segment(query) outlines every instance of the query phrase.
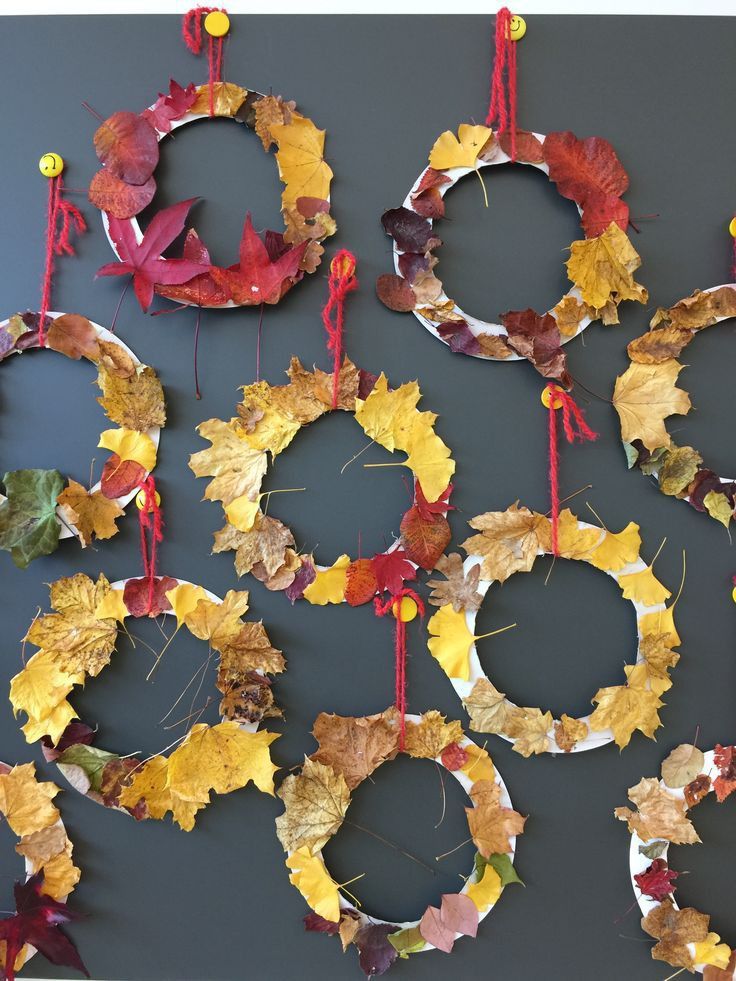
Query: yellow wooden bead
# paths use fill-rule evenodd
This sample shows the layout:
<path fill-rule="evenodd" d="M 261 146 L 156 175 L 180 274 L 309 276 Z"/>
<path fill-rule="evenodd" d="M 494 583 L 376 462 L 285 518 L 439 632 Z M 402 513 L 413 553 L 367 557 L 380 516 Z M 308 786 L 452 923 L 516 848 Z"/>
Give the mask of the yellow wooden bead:
<path fill-rule="evenodd" d="M 732 591 L 732 598 L 735 603 L 736 603 L 736 587 L 734 587 L 734 589 Z"/>
<path fill-rule="evenodd" d="M 509 22 L 509 35 L 512 41 L 518 41 L 522 39 L 527 31 L 525 19 L 517 15 L 513 15 Z"/>
<path fill-rule="evenodd" d="M 40 172 L 45 176 L 50 178 L 59 176 L 62 172 L 64 168 L 64 163 L 63 159 L 59 154 L 52 152 L 48 152 L 41 157 L 38 164 Z"/>
<path fill-rule="evenodd" d="M 412 621 L 418 615 L 418 608 L 415 600 L 408 596 L 404 596 L 399 600 L 394 601 L 392 607 L 393 615 L 398 619 L 405 623 Z"/>
<path fill-rule="evenodd" d="M 143 510 L 146 504 L 146 494 L 144 490 L 140 490 L 136 496 L 135 501 L 136 505 L 139 510 Z M 160 494 L 156 490 L 155 495 L 156 506 L 160 505 L 161 501 Z"/>
<path fill-rule="evenodd" d="M 552 398 L 552 393 L 550 387 L 546 386 L 543 390 L 540 397 L 541 401 L 546 408 L 550 408 L 550 402 Z M 559 409 L 562 405 L 562 401 L 555 395 L 553 403 L 553 409 Z"/>
<path fill-rule="evenodd" d="M 213 37 L 223 37 L 229 32 L 230 26 L 230 21 L 228 15 L 222 11 L 212 11 L 206 15 L 204 22 L 204 27 L 206 32 Z"/>
<path fill-rule="evenodd" d="M 732 237 L 736 238 L 736 216 L 733 217 L 729 224 L 729 232 Z"/>

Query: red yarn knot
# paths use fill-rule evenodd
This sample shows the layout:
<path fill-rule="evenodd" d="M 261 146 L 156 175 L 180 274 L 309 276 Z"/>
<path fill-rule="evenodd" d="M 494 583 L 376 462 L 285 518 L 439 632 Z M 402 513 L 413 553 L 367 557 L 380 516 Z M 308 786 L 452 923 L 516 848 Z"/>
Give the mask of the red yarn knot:
<path fill-rule="evenodd" d="M 139 511 L 140 545 L 144 576 L 148 581 L 148 600 L 146 612 L 149 613 L 153 607 L 156 575 L 157 546 L 163 539 L 163 518 L 157 495 L 155 480 L 150 474 L 139 484 L 143 497 L 143 505 Z M 150 549 L 147 537 L 150 531 Z"/>
<path fill-rule="evenodd" d="M 46 318 L 51 305 L 52 282 L 54 271 L 54 256 L 75 255 L 71 240 L 72 229 L 78 234 L 85 232 L 87 227 L 84 217 L 77 207 L 62 198 L 63 188 L 63 179 L 61 175 L 47 179 L 49 182 L 45 239 L 45 260 L 39 316 L 39 346 L 45 346 L 46 336 Z"/>
<path fill-rule="evenodd" d="M 494 47 L 495 48 L 489 105 L 486 122 L 489 127 L 496 123 L 498 133 L 503 134 L 510 128 L 511 160 L 516 161 L 516 146 L 517 126 L 516 122 L 517 108 L 517 67 L 516 44 L 511 37 L 511 21 L 513 16 L 507 7 L 502 7 L 496 15 Z"/>
<path fill-rule="evenodd" d="M 569 443 L 597 440 L 598 434 L 587 425 L 583 414 L 570 394 L 558 386 L 549 383 L 545 390 L 549 398 L 548 419 L 549 455 L 550 508 L 551 518 L 551 549 L 554 556 L 559 556 L 559 542 L 558 537 L 560 501 L 559 496 L 559 464 L 557 438 L 557 424 L 556 411 L 561 408 L 563 419 L 563 427 L 566 438 Z"/>
<path fill-rule="evenodd" d="M 193 54 L 198 55 L 202 49 L 202 31 L 203 21 L 207 14 L 214 12 L 228 13 L 224 8 L 206 7 L 196 7 L 191 9 L 184 15 L 182 25 L 182 34 L 185 44 Z M 210 117 L 214 117 L 214 83 L 222 81 L 223 37 L 215 38 L 208 34 L 208 66 L 209 70 L 208 87 L 208 95 L 209 101 L 208 112 Z"/>
<path fill-rule="evenodd" d="M 402 752 L 405 748 L 407 697 L 406 666 L 407 649 L 406 644 L 406 623 L 400 618 L 401 602 L 404 597 L 412 599 L 416 604 L 420 617 L 424 616 L 425 610 L 424 603 L 415 591 L 408 587 L 404 587 L 384 600 L 380 597 L 374 598 L 374 608 L 377 615 L 382 618 L 392 612 L 395 617 L 395 706 L 399 714 L 399 748 Z"/>
<path fill-rule="evenodd" d="M 329 296 L 322 312 L 322 320 L 328 336 L 327 347 L 333 354 L 333 379 L 332 408 L 337 409 L 339 398 L 339 372 L 342 359 L 344 320 L 344 311 L 347 294 L 356 289 L 359 284 L 355 276 L 356 266 L 355 256 L 348 250 L 344 249 L 339 251 L 331 261 L 328 282 Z"/>

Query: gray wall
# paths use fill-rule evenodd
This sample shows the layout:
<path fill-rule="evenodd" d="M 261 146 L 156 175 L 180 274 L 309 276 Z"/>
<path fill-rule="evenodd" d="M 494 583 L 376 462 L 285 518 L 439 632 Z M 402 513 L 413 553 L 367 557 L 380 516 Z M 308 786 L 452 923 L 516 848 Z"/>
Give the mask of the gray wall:
<path fill-rule="evenodd" d="M 668 537 L 656 571 L 676 590 L 686 548 L 688 575 L 677 613 L 683 643 L 657 744 L 637 736 L 621 755 L 614 746 L 572 758 L 524 760 L 493 736 L 488 745 L 519 810 L 530 815 L 516 863 L 527 887 L 509 890 L 474 940 L 459 941 L 449 962 L 436 952 L 397 965 L 396 978 L 456 977 L 653 979 L 665 976 L 639 927 L 627 872 L 628 833 L 611 815 L 641 775 L 654 775 L 669 748 L 696 735 L 703 747 L 734 740 L 734 613 L 729 583 L 736 564 L 725 530 L 626 470 L 615 413 L 606 400 L 626 363 L 625 344 L 645 329 L 652 308 L 727 279 L 736 138 L 733 116 L 735 22 L 708 18 L 537 17 L 520 49 L 520 125 L 609 138 L 629 171 L 632 216 L 656 214 L 635 238 L 652 307 L 623 306 L 620 328 L 593 327 L 567 348 L 573 375 L 599 396 L 584 405 L 601 438 L 595 445 L 563 451 L 563 495 L 593 483 L 575 502 L 582 517 L 588 500 L 612 530 L 633 519 L 641 524 L 647 557 Z M 228 78 L 291 98 L 327 132 L 339 243 L 357 252 L 362 289 L 349 303 L 347 347 L 354 360 L 399 382 L 416 377 L 458 464 L 452 523 L 457 543 L 470 516 L 517 500 L 546 511 L 545 418 L 539 402 L 540 380 L 528 364 L 488 364 L 452 355 L 409 316 L 390 313 L 374 298 L 373 280 L 392 266 L 379 214 L 400 203 L 440 131 L 485 114 L 492 18 L 466 17 L 251 17 L 237 18 L 225 58 Z M 72 931 L 95 978 L 347 978 L 360 976 L 352 951 L 343 958 L 337 941 L 303 933 L 304 902 L 288 882 L 273 824 L 280 803 L 250 789 L 215 801 L 188 835 L 164 822 L 136 823 L 67 791 L 61 803 L 84 875 L 73 902 L 89 916 Z M 170 409 L 156 474 L 167 510 L 162 570 L 222 593 L 238 585 L 251 590 L 253 610 L 288 656 L 289 669 L 275 687 L 288 716 L 274 755 L 288 769 L 314 748 L 310 728 L 319 710 L 358 715 L 382 710 L 392 697 L 391 627 L 368 609 L 294 607 L 249 579 L 237 583 L 229 556 L 209 557 L 211 534 L 221 523 L 219 507 L 199 502 L 205 486 L 187 470 L 188 455 L 205 445 L 193 431 L 204 418 L 230 416 L 239 386 L 254 379 L 256 310 L 205 314 L 201 349 L 202 403 L 192 397 L 192 311 L 150 320 L 127 297 L 118 331 L 162 376 Z M 45 187 L 35 168 L 40 153 L 53 148 L 66 156 L 69 186 L 84 187 L 94 171 L 93 120 L 79 105 L 85 98 L 101 113 L 145 107 L 172 76 L 184 83 L 207 75 L 179 41 L 177 18 L 157 17 L 3 18 L 0 27 L 3 127 L 2 289 L 5 314 L 38 304 Z M 495 591 L 479 621 L 485 630 L 518 619 L 520 628 L 487 643 L 486 666 L 498 686 L 526 704 L 583 713 L 598 685 L 618 683 L 634 649 L 634 616 L 609 579 L 581 566 L 559 562 L 546 589 L 544 563 Z M 579 231 L 574 210 L 539 174 L 520 168 L 487 174 L 491 208 L 485 212 L 476 180 L 451 192 L 440 271 L 467 309 L 495 314 L 510 307 L 548 308 L 564 290 L 564 249 Z M 355 548 L 359 528 L 367 550 L 395 531 L 407 497 L 398 471 L 339 467 L 364 444 L 350 418 L 319 422 L 283 455 L 270 487 L 308 486 L 309 492 L 273 498 L 274 509 L 322 559 Z M 279 227 L 276 169 L 250 133 L 221 121 L 187 129 L 166 147 L 157 206 L 200 193 L 196 224 L 220 263 L 233 262 L 244 211 L 252 208 L 256 227 Z M 1 453 L 3 467 L 56 466 L 84 481 L 102 423 L 89 368 L 36 352 L 3 367 Z M 148 654 L 122 645 L 116 662 L 75 701 L 86 718 L 100 723 L 100 745 L 121 751 L 155 752 L 175 737 L 156 724 L 204 656 L 202 649 L 181 639 L 154 685 L 143 683 Z M 442 827 L 440 786 L 433 766 L 396 761 L 356 794 L 352 818 L 429 860 L 463 840 L 462 800 L 450 781 Z M 3 638 L 1 689 L 20 666 L 20 638 L 47 595 L 45 583 L 76 571 L 124 578 L 139 573 L 136 516 L 130 512 L 115 540 L 84 552 L 69 543 L 21 573 L 0 555 Z M 341 882 L 366 870 L 360 893 L 368 910 L 394 918 L 415 915 L 468 871 L 467 849 L 443 861 L 437 878 L 349 827 L 329 850 L 330 868 Z M 677 425 L 679 442 L 692 441 L 724 475 L 736 471 L 732 418 L 733 324 L 726 324 L 689 347 L 685 382 L 699 411 Z M 672 850 L 672 863 L 684 871 L 682 900 L 715 912 L 713 926 L 736 943 L 731 884 L 735 870 L 728 812 L 707 802 L 696 815 L 704 846 Z M 322 269 L 265 316 L 263 375 L 276 383 L 292 355 L 327 366 L 319 312 L 327 292 Z M 60 263 L 54 305 L 109 324 L 121 283 L 92 277 L 111 256 L 94 209 L 86 207 L 92 231 L 80 243 L 78 260 Z M 424 648 L 424 631 L 411 628 L 410 705 L 465 718 L 447 680 Z M 47 779 L 56 774 L 24 740 L 7 704 L 0 714 L 1 756 L 10 762 L 34 759 Z M 7 908 L 18 863 L 6 828 L 0 905 Z M 139 637 L 156 644 L 154 624 L 136 625 Z M 50 976 L 40 955 L 25 973 Z"/>

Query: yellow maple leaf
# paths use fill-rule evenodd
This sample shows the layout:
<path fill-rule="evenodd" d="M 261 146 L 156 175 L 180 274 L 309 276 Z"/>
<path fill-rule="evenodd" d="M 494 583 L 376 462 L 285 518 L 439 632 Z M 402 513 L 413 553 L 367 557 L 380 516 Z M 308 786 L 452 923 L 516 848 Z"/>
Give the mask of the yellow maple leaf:
<path fill-rule="evenodd" d="M 720 943 L 720 935 L 714 932 L 709 932 L 705 940 L 694 944 L 694 954 L 693 959 L 695 964 L 704 964 L 711 965 L 721 970 L 725 971 L 728 966 L 731 955 L 731 948 L 726 943 Z"/>
<path fill-rule="evenodd" d="M 181 626 L 202 600 L 208 600 L 208 593 L 203 587 L 189 583 L 181 583 L 165 593 L 177 621 L 177 626 Z"/>
<path fill-rule="evenodd" d="M 252 498 L 260 492 L 262 480 L 267 470 L 268 464 L 266 451 L 253 449 L 244 439 L 245 433 L 239 425 L 239 420 L 233 419 L 227 422 L 217 419 L 210 419 L 197 426 L 198 433 L 212 444 L 210 448 L 192 454 L 188 463 L 196 477 L 212 477 L 205 491 L 205 499 L 210 500 L 219 500 L 225 505 L 242 496 Z"/>
<path fill-rule="evenodd" d="M 622 589 L 623 597 L 646 606 L 657 605 L 666 601 L 673 594 L 654 576 L 652 567 L 649 566 L 639 572 L 620 576 L 618 581 Z"/>
<path fill-rule="evenodd" d="M 406 448 L 408 455 L 406 465 L 413 473 L 417 479 L 428 502 L 433 502 L 439 499 L 446 489 L 455 470 L 455 462 L 451 458 L 449 449 L 424 418 L 426 414 L 422 413 L 415 423 L 411 430 Z"/>
<path fill-rule="evenodd" d="M 467 681 L 470 676 L 470 650 L 476 639 L 467 624 L 465 612 L 455 612 L 451 605 L 444 605 L 430 619 L 428 625 L 430 636 L 428 647 L 433 656 L 439 663 L 449 678 Z"/>
<path fill-rule="evenodd" d="M 211 727 L 204 724 L 197 724 L 190 729 L 185 739 L 169 757 L 168 774 L 168 787 L 182 799 L 201 800 L 211 790 L 224 795 L 245 786 L 252 780 L 260 791 L 273 795 L 273 775 L 278 768 L 271 761 L 269 746 L 280 735 L 266 730 L 247 732 L 235 721 L 225 721 Z"/>
<path fill-rule="evenodd" d="M 500 876 L 494 867 L 489 864 L 484 867 L 483 875 L 479 882 L 471 884 L 467 890 L 468 897 L 472 900 L 479 912 L 485 912 L 498 901 L 503 888 Z"/>
<path fill-rule="evenodd" d="M 59 703 L 46 715 L 41 719 L 30 718 L 21 728 L 28 743 L 36 742 L 47 735 L 54 745 L 58 743 L 70 722 L 78 717 L 77 713 L 66 699 Z"/>
<path fill-rule="evenodd" d="M 355 418 L 368 436 L 392 452 L 396 449 L 406 449 L 410 434 L 416 419 L 417 407 L 421 394 L 416 381 L 406 383 L 393 390 L 389 390 L 387 377 L 382 372 L 366 399 L 356 399 Z"/>
<path fill-rule="evenodd" d="M 140 801 L 145 801 L 148 815 L 154 819 L 162 819 L 168 811 L 172 812 L 173 819 L 183 830 L 188 831 L 193 829 L 197 812 L 207 805 L 209 798 L 209 794 L 202 800 L 184 800 L 170 790 L 168 783 L 168 759 L 162 756 L 154 756 L 138 769 L 134 770 L 130 781 L 122 790 L 119 798 L 121 806 L 135 808 Z"/>
<path fill-rule="evenodd" d="M 620 418 L 622 440 L 628 444 L 639 438 L 648 450 L 653 451 L 659 448 L 671 446 L 671 439 L 664 425 L 664 419 L 673 414 L 687 414 L 692 406 L 687 392 L 676 387 L 676 381 L 683 365 L 672 359 L 655 365 L 633 364 L 616 380 L 612 402 Z"/>
<path fill-rule="evenodd" d="M 23 669 L 12 678 L 10 686 L 10 702 L 16 715 L 21 711 L 25 712 L 32 720 L 40 721 L 47 717 L 66 697 L 75 685 L 83 682 L 85 676 L 80 672 L 70 674 L 59 666 L 53 651 L 40 650 L 30 658 Z"/>
<path fill-rule="evenodd" d="M 323 605 L 340 603 L 344 600 L 347 583 L 347 570 L 350 563 L 350 557 L 342 553 L 330 567 L 323 569 L 317 569 L 314 581 L 307 586 L 303 595 L 306 600 L 314 605 Z"/>
<path fill-rule="evenodd" d="M 563 509 L 559 516 L 558 531 L 558 545 L 560 556 L 569 559 L 588 559 L 592 551 L 599 543 L 603 543 L 606 533 L 601 529 L 584 527 L 577 517 L 568 509 Z"/>
<path fill-rule="evenodd" d="M 67 486 L 57 499 L 66 523 L 74 527 L 78 533 L 82 546 L 86 547 L 95 538 L 103 540 L 111 538 L 118 530 L 115 523 L 116 519 L 125 513 L 115 500 L 108 498 L 100 491 L 89 491 L 82 485 L 70 478 Z"/>
<path fill-rule="evenodd" d="M 340 919 L 340 908 L 338 886 L 328 873 L 321 857 L 312 855 L 305 845 L 292 853 L 286 860 L 287 867 L 292 870 L 289 880 L 300 892 L 312 910 L 326 920 L 337 923 Z"/>
<path fill-rule="evenodd" d="M 693 844 L 701 842 L 694 826 L 686 814 L 687 806 L 684 800 L 669 793 L 656 778 L 642 778 L 636 786 L 629 788 L 628 793 L 629 799 L 638 807 L 636 812 L 626 807 L 617 807 L 613 813 L 617 819 L 626 821 L 630 832 L 635 833 L 644 841 L 661 838 L 676 844 Z"/>
<path fill-rule="evenodd" d="M 593 698 L 596 707 L 590 717 L 590 727 L 592 731 L 600 731 L 611 728 L 616 743 L 621 750 L 628 745 L 634 731 L 639 730 L 649 738 L 654 738 L 654 733 L 662 724 L 657 711 L 663 704 L 655 691 L 632 685 L 622 685 L 599 689 Z M 634 676 L 635 682 L 643 678 L 643 674 Z"/>
<path fill-rule="evenodd" d="M 661 637 L 662 642 L 671 648 L 679 646 L 682 642 L 674 624 L 674 605 L 663 611 L 658 611 L 646 614 L 638 620 L 638 629 L 643 637 L 656 636 Z"/>
<path fill-rule="evenodd" d="M 231 117 L 235 115 L 246 98 L 248 94 L 247 90 L 233 83 L 217 81 L 213 83 L 213 112 L 215 116 Z M 197 98 L 188 111 L 193 114 L 209 114 L 210 108 L 210 87 L 208 83 L 197 88 Z"/>
<path fill-rule="evenodd" d="M 436 710 L 430 710 L 422 714 L 418 722 L 407 720 L 405 753 L 414 758 L 434 759 L 438 758 L 446 747 L 453 743 L 459 743 L 464 737 L 461 725 L 457 720 L 446 722 L 446 717 Z"/>
<path fill-rule="evenodd" d="M 250 431 L 243 432 L 240 437 L 254 449 L 271 451 L 273 458 L 284 450 L 291 442 L 301 427 L 302 423 L 282 410 L 287 403 L 282 398 L 280 406 L 274 405 L 274 393 L 279 393 L 279 388 L 273 388 L 264 380 L 244 387 L 242 405 L 252 418 L 257 414 L 258 416 Z"/>
<path fill-rule="evenodd" d="M 438 138 L 430 151 L 429 160 L 430 166 L 437 170 L 443 170 L 455 167 L 474 167 L 477 159 L 484 146 L 493 135 L 492 130 L 488 127 L 480 125 L 460 124 L 457 137 L 449 130 L 442 133 Z"/>
<path fill-rule="evenodd" d="M 110 429 L 101 433 L 98 447 L 107 449 L 119 456 L 121 461 L 130 460 L 139 463 L 148 472 L 152 471 L 156 464 L 156 446 L 151 438 L 147 434 L 128 429 Z"/>
<path fill-rule="evenodd" d="M 662 672 L 655 672 L 647 661 L 643 660 L 634 665 L 625 665 L 624 669 L 629 687 L 637 689 L 650 688 L 658 697 L 671 688 L 673 684 L 666 671 Z"/>
<path fill-rule="evenodd" d="M 62 901 L 66 898 L 80 880 L 81 874 L 80 869 L 74 865 L 71 857 L 72 849 L 71 841 L 67 837 L 65 849 L 47 860 L 32 863 L 32 870 L 34 874 L 39 871 L 43 871 L 43 880 L 42 891 L 53 898 Z"/>
<path fill-rule="evenodd" d="M 285 810 L 276 820 L 277 836 L 286 851 L 305 848 L 311 853 L 319 851 L 334 834 L 339 830 L 350 802 L 350 791 L 345 777 L 331 766 L 315 760 L 306 759 L 300 773 L 287 776 L 279 788 L 278 795 L 284 802 Z"/>
<path fill-rule="evenodd" d="M 53 798 L 59 793 L 59 788 L 50 782 L 39 782 L 35 775 L 35 763 L 14 766 L 8 774 L 0 774 L 0 811 L 4 816 L 12 830 L 19 836 L 30 835 L 54 824 L 60 817 L 58 810 L 52 802 Z"/>
<path fill-rule="evenodd" d="M 228 523 L 237 529 L 244 532 L 251 531 L 260 512 L 260 501 L 263 495 L 259 494 L 255 500 L 250 500 L 247 495 L 243 495 L 235 499 L 223 507 Z"/>
<path fill-rule="evenodd" d="M 595 567 L 604 571 L 618 571 L 638 558 L 641 546 L 641 538 L 639 532 L 639 526 L 634 522 L 630 522 L 620 533 L 612 533 L 607 531 L 602 541 L 587 557 L 587 561 Z"/>
<path fill-rule="evenodd" d="M 634 300 L 643 303 L 648 299 L 647 290 L 634 281 L 633 273 L 642 264 L 626 233 L 613 221 L 605 231 L 595 238 L 572 242 L 570 259 L 566 263 L 570 280 L 578 287 L 583 301 L 595 309 L 604 308 L 609 301 Z"/>
<path fill-rule="evenodd" d="M 282 195 L 282 207 L 287 208 L 295 205 L 298 198 L 309 197 L 325 200 L 329 199 L 330 183 L 334 173 L 323 158 L 325 135 L 324 131 L 317 128 L 312 121 L 293 113 L 289 123 L 271 125 L 270 130 L 271 134 L 278 147 L 276 155 L 280 178 L 285 185 Z"/>
<path fill-rule="evenodd" d="M 193 609 L 187 609 L 183 616 L 187 627 L 193 635 L 202 640 L 208 640 L 213 647 L 218 650 L 234 642 L 245 626 L 241 618 L 249 608 L 249 592 L 229 590 L 221 602 L 216 602 L 204 596 L 199 598 Z"/>
<path fill-rule="evenodd" d="M 510 716 L 507 726 L 507 734 L 514 740 L 513 745 L 514 751 L 527 758 L 534 754 L 539 754 L 549 751 L 549 734 L 553 727 L 554 720 L 550 711 L 543 713 L 540 708 L 520 708 Z"/>

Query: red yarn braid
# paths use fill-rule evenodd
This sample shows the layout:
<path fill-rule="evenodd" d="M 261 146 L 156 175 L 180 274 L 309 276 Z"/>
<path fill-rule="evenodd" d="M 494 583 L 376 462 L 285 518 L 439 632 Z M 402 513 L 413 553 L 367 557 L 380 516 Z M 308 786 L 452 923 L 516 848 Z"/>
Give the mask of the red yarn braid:
<path fill-rule="evenodd" d="M 510 128 L 511 160 L 516 161 L 517 69 L 516 43 L 512 41 L 510 32 L 512 15 L 508 7 L 502 7 L 496 15 L 494 46 L 495 50 L 488 111 L 486 119 L 487 127 L 497 123 L 498 133 L 503 134 Z"/>
<path fill-rule="evenodd" d="M 45 259 L 39 318 L 39 346 L 45 346 L 45 324 L 47 313 L 51 306 L 51 298 L 55 256 L 75 254 L 71 242 L 72 228 L 79 234 L 83 233 L 87 227 L 83 215 L 75 206 L 62 198 L 63 182 L 61 175 L 47 179 L 49 183 L 45 240 Z"/>
<path fill-rule="evenodd" d="M 202 50 L 202 23 L 207 14 L 214 12 L 228 13 L 224 8 L 208 7 L 196 7 L 189 10 L 183 17 L 182 30 L 183 39 L 189 50 L 197 56 Z M 222 81 L 223 43 L 224 37 L 216 38 L 208 34 L 208 62 L 209 76 L 208 81 L 209 113 L 210 117 L 214 117 L 214 83 Z"/>
<path fill-rule="evenodd" d="M 339 374 L 342 358 L 345 302 L 348 293 L 356 289 L 359 284 L 355 276 L 356 264 L 355 256 L 349 250 L 341 249 L 331 261 L 328 283 L 329 289 L 329 297 L 322 311 L 322 320 L 328 336 L 327 347 L 333 354 L 333 378 L 332 409 L 337 408 L 339 397 Z"/>
<path fill-rule="evenodd" d="M 143 505 L 139 512 L 140 540 L 141 555 L 144 573 L 144 578 L 148 579 L 148 600 L 146 612 L 150 613 L 153 607 L 156 576 L 157 546 L 163 540 L 163 518 L 161 509 L 157 499 L 155 479 L 150 475 L 141 482 L 140 487 L 144 497 Z M 150 550 L 149 552 L 148 534 L 150 530 Z"/>
<path fill-rule="evenodd" d="M 549 398 L 548 421 L 549 449 L 549 470 L 552 555 L 559 556 L 558 528 L 559 524 L 559 467 L 557 437 L 557 422 L 556 413 L 558 408 L 562 409 L 564 434 L 569 443 L 597 440 L 598 435 L 586 423 L 582 412 L 570 394 L 557 386 L 550 384 L 546 390 Z"/>
<path fill-rule="evenodd" d="M 381 617 L 393 612 L 396 605 L 395 624 L 395 706 L 399 714 L 399 749 L 403 751 L 405 746 L 407 699 L 406 664 L 407 649 L 406 644 L 406 623 L 402 620 L 400 615 L 402 598 L 407 597 L 415 601 L 420 617 L 424 616 L 425 608 L 423 602 L 416 592 L 406 587 L 384 600 L 377 596 L 374 600 L 374 606 L 376 614 Z"/>

